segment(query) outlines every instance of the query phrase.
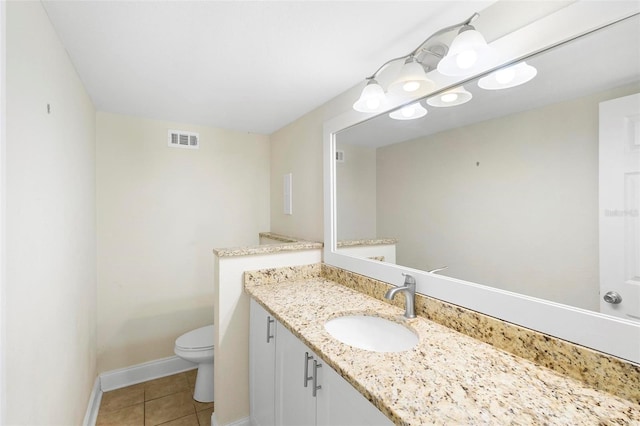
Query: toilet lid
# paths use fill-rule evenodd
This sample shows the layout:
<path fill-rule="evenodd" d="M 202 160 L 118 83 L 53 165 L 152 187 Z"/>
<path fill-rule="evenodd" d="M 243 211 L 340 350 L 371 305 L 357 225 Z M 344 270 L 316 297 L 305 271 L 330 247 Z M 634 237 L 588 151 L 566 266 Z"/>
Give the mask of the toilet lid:
<path fill-rule="evenodd" d="M 186 349 L 195 349 L 212 348 L 214 345 L 214 325 L 210 325 L 208 326 L 202 327 L 186 333 L 177 338 L 175 346 Z"/>

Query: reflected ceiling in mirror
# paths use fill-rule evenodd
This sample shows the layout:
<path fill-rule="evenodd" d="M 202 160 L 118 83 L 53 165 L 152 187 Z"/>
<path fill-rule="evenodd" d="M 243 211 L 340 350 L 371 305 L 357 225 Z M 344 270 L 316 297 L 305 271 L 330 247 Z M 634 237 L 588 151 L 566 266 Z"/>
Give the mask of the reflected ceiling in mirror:
<path fill-rule="evenodd" d="M 480 89 L 476 79 L 462 85 L 474 95 L 473 101 L 454 109 L 430 107 L 423 99 L 422 104 L 429 112 L 423 119 L 412 122 L 399 122 L 384 114 L 366 122 L 339 132 L 339 143 L 372 147 L 381 147 L 421 137 L 470 124 L 520 112 L 606 90 L 637 81 L 640 64 L 640 38 L 638 27 L 640 19 L 635 16 L 538 54 L 525 61 L 538 69 L 538 75 L 528 83 L 509 89 L 494 91 Z"/>
<path fill-rule="evenodd" d="M 386 113 L 336 134 L 337 149 L 344 152 L 344 162 L 336 164 L 337 240 L 398 238 L 396 264 L 424 271 L 447 266 L 442 275 L 598 312 L 606 312 L 600 295 L 601 257 L 609 256 L 601 245 L 601 224 L 605 210 L 628 212 L 608 219 L 625 221 L 629 239 L 620 243 L 640 246 L 639 194 L 627 197 L 632 206 L 600 206 L 599 193 L 605 191 L 600 170 L 599 103 L 640 92 L 640 18 L 635 16 L 527 58 L 526 63 L 536 68 L 537 76 L 523 85 L 500 90 L 480 89 L 477 78 L 460 84 L 473 96 L 467 103 L 451 107 L 438 107 L 424 98 L 420 103 L 429 113 L 414 120 L 395 120 Z M 625 191 L 640 191 L 639 185 Z"/>

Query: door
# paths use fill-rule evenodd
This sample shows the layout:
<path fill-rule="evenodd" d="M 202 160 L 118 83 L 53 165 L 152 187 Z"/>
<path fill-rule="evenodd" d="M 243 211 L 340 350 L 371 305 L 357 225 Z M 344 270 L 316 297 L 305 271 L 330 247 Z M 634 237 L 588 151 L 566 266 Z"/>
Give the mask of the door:
<path fill-rule="evenodd" d="M 250 350 L 249 354 L 250 360 L 250 409 L 252 424 L 256 426 L 273 426 L 275 422 L 275 351 L 276 345 L 275 336 L 276 330 L 275 319 L 252 298 L 250 304 Z"/>
<path fill-rule="evenodd" d="M 390 426 L 394 424 L 388 418 L 334 370 L 326 364 L 321 369 L 319 377 L 321 387 L 318 391 L 316 400 L 317 426 Z"/>
<path fill-rule="evenodd" d="M 600 273 L 600 307 L 602 313 L 640 322 L 640 93 L 600 103 L 599 161 Z"/>
<path fill-rule="evenodd" d="M 314 361 L 319 361 L 313 353 L 296 337 L 277 321 L 277 331 L 278 341 L 276 347 L 276 395 L 275 399 L 276 415 L 276 426 L 316 426 L 316 400 L 312 393 L 314 370 Z"/>

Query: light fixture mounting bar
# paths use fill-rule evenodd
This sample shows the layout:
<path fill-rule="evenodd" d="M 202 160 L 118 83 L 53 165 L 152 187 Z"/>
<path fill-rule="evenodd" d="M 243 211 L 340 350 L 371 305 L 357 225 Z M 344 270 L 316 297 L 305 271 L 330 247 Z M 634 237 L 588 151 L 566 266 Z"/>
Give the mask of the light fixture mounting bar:
<path fill-rule="evenodd" d="M 406 60 L 407 58 L 414 57 L 421 52 L 421 51 L 428 42 L 434 38 L 440 35 L 468 25 L 476 19 L 479 15 L 476 11 L 472 16 L 465 20 L 457 24 L 445 27 L 439 30 L 432 34 L 423 42 L 415 49 L 410 53 L 406 55 L 392 59 L 386 62 L 382 65 L 370 76 L 365 79 L 367 80 L 371 80 L 376 78 L 380 72 L 381 72 L 390 65 L 390 64 L 400 60 Z"/>

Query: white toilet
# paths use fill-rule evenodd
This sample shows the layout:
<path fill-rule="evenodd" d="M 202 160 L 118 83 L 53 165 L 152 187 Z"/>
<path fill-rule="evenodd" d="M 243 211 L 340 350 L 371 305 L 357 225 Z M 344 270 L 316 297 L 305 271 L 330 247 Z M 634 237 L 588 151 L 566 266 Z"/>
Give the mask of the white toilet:
<path fill-rule="evenodd" d="M 214 325 L 209 325 L 193 330 L 182 335 L 176 339 L 174 350 L 175 354 L 181 358 L 194 363 L 198 363 L 198 369 L 193 399 L 202 402 L 214 402 Z"/>

